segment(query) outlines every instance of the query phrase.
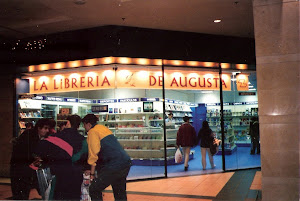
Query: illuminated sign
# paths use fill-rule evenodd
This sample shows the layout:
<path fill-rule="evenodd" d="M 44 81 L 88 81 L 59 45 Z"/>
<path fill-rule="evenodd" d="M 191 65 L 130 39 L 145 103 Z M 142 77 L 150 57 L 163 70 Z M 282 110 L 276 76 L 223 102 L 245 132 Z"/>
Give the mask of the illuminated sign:
<path fill-rule="evenodd" d="M 29 78 L 30 86 L 30 94 L 50 93 L 91 90 L 108 89 L 121 88 L 144 89 L 162 89 L 163 85 L 163 79 L 161 70 L 157 72 L 151 71 L 136 71 L 122 70 L 116 71 L 108 70 L 102 71 L 62 74 L 45 76 L 34 76 Z M 199 72 L 190 72 L 186 71 L 182 72 L 165 71 L 164 79 L 165 89 L 186 90 L 219 90 L 220 86 L 220 79 L 218 74 Z M 223 91 L 231 91 L 231 83 L 230 74 L 223 74 L 221 80 Z M 244 75 L 238 82 L 243 89 L 241 90 L 245 91 L 244 83 L 248 85 L 248 76 Z"/>
<path fill-rule="evenodd" d="M 249 75 L 244 74 L 240 74 L 236 76 L 236 80 L 237 88 L 238 91 L 247 91 L 249 90 L 249 86 L 248 81 L 249 83 L 248 76 Z"/>

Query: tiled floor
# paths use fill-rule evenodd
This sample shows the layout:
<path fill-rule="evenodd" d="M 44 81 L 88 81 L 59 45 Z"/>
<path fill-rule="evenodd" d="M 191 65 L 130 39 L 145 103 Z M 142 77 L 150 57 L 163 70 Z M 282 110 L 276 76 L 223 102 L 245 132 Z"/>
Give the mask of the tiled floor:
<path fill-rule="evenodd" d="M 129 201 L 195 201 L 214 201 L 221 200 L 225 201 L 252 200 L 247 198 L 248 192 L 261 189 L 261 173 L 259 169 L 252 170 L 242 170 L 235 172 L 229 172 L 209 174 L 193 176 L 189 176 L 140 181 L 132 181 L 127 183 L 127 195 Z M 11 197 L 10 180 L 6 178 L 2 178 L 0 181 L 0 200 L 6 200 Z M 104 201 L 112 201 L 114 200 L 111 187 L 108 187 L 104 193 Z M 30 199 L 41 199 L 36 190 L 31 190 Z"/>
<path fill-rule="evenodd" d="M 261 171 L 257 171 L 254 178 L 251 186 L 250 189 L 255 190 L 261 190 L 261 178 L 262 176 Z"/>

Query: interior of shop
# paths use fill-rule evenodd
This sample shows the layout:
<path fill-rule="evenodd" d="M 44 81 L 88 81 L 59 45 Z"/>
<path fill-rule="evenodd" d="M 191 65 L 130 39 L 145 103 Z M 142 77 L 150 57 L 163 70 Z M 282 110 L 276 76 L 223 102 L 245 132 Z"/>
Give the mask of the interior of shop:
<path fill-rule="evenodd" d="M 97 78 L 103 87 L 108 83 L 113 87 L 90 90 L 59 91 L 46 93 L 32 93 L 32 87 L 38 89 L 48 89 L 46 83 L 31 85 L 28 76 L 21 80 L 17 86 L 17 92 L 19 96 L 18 105 L 18 131 L 16 135 L 20 135 L 25 128 L 26 121 L 34 123 L 40 118 L 52 118 L 56 120 L 58 130 L 61 123 L 65 122 L 68 115 L 77 114 L 82 117 L 91 112 L 99 117 L 99 123 L 108 127 L 117 138 L 132 159 L 133 165 L 127 178 L 130 180 L 165 176 L 165 165 L 167 165 L 167 176 L 177 176 L 181 174 L 194 174 L 223 171 L 222 147 L 214 157 L 215 169 L 208 166 L 206 170 L 202 170 L 201 159 L 201 153 L 199 145 L 192 148 L 190 153 L 189 172 L 184 171 L 183 162 L 177 164 L 174 160 L 176 148 L 176 137 L 178 128 L 183 122 L 183 117 L 188 116 L 197 133 L 202 126 L 202 122 L 206 120 L 218 139 L 222 140 L 220 112 L 221 108 L 220 99 L 220 91 L 216 77 L 215 89 L 196 90 L 190 87 L 184 90 L 180 86 L 192 85 L 196 82 L 180 80 L 178 88 L 171 89 L 166 87 L 164 91 L 161 85 L 153 89 L 139 84 L 144 77 L 140 74 L 135 77 L 134 73 L 125 75 L 127 86 L 122 86 L 119 79 L 114 79 L 114 84 L 108 80 Z M 230 89 L 223 90 L 223 100 L 224 136 L 225 170 L 251 168 L 260 166 L 260 154 L 250 154 L 251 144 L 249 133 L 250 118 L 258 116 L 258 106 L 256 88 L 256 72 L 247 72 L 247 91 L 238 91 L 237 76 L 242 73 L 238 71 L 224 71 L 229 77 Z M 85 80 L 74 84 L 83 86 L 92 85 L 92 80 Z M 149 81 L 150 85 L 158 84 L 162 81 L 153 77 Z M 169 113 L 173 114 L 174 122 L 166 122 Z M 88 135 L 81 126 L 78 131 L 83 135 Z M 192 73 L 201 73 L 201 71 L 193 69 Z M 165 69 L 177 73 L 177 69 Z M 60 89 L 59 82 L 57 82 L 55 88 Z M 164 82 L 168 83 L 167 73 Z M 217 72 L 210 72 L 218 77 Z M 149 67 L 146 71 L 152 71 L 151 67 Z M 134 70 L 137 74 L 142 70 Z M 65 80 L 60 83 L 67 84 Z M 198 81 L 201 84 L 200 77 Z"/>

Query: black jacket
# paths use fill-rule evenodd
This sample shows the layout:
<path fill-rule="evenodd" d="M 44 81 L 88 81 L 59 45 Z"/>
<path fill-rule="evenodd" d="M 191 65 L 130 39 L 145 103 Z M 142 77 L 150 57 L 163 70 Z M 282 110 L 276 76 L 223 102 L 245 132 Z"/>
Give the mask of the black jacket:
<path fill-rule="evenodd" d="M 201 139 L 200 146 L 200 147 L 205 148 L 210 148 L 210 144 L 212 143 L 214 138 L 212 130 L 209 128 L 201 128 L 198 134 L 197 139 L 197 145 Z"/>
<path fill-rule="evenodd" d="M 11 158 L 10 162 L 11 168 L 11 176 L 31 177 L 36 175 L 34 170 L 29 167 L 29 166 L 34 160 L 34 156 L 33 154 L 36 147 L 39 141 L 39 137 L 37 131 L 33 129 L 29 129 L 31 130 L 26 130 L 18 137 L 13 145 L 13 149 Z"/>

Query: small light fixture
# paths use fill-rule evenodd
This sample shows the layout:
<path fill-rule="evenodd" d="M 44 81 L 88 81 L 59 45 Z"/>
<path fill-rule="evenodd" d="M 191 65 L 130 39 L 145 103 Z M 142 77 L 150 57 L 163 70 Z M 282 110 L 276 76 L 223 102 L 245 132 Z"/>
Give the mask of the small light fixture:
<path fill-rule="evenodd" d="M 84 5 L 86 2 L 86 0 L 74 0 L 74 3 L 77 5 Z"/>
<path fill-rule="evenodd" d="M 214 23 L 219 23 L 223 20 L 219 19 L 216 19 L 215 18 Z"/>

